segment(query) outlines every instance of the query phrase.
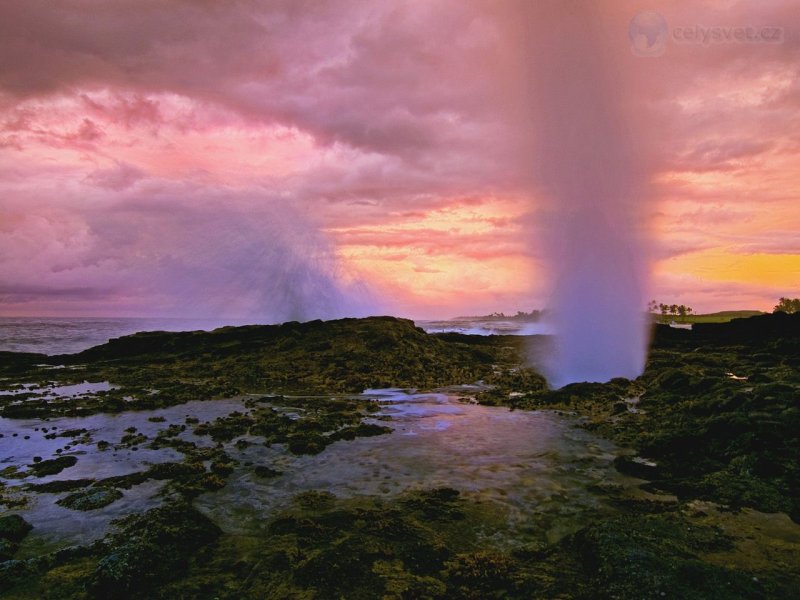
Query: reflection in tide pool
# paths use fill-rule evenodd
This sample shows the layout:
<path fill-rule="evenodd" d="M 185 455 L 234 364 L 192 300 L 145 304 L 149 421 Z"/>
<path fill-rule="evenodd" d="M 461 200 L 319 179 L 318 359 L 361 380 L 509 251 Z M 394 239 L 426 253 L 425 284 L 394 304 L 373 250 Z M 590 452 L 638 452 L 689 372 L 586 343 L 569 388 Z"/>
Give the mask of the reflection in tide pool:
<path fill-rule="evenodd" d="M 53 383 L 44 386 L 40 386 L 35 384 L 22 384 L 15 389 L 1 390 L 0 395 L 35 394 L 37 399 L 49 399 L 63 397 L 75 397 L 109 391 L 113 389 L 118 389 L 118 386 L 113 385 L 106 381 L 98 382 L 91 382 L 85 381 L 79 384 L 63 385 L 57 385 Z"/>
<path fill-rule="evenodd" d="M 309 490 L 325 490 L 342 497 L 365 495 L 390 496 L 411 489 L 445 486 L 454 488 L 471 497 L 499 503 L 508 513 L 510 527 L 523 528 L 551 541 L 584 525 L 599 513 L 612 510 L 591 489 L 628 486 L 636 481 L 618 474 L 612 465 L 615 449 L 614 445 L 574 426 L 576 421 L 550 412 L 525 412 L 465 403 L 449 393 L 413 393 L 395 389 L 364 392 L 384 405 L 375 418 L 390 417 L 389 423 L 395 430 L 392 434 L 335 443 L 317 456 L 290 456 L 281 449 L 252 446 L 241 451 L 243 461 L 266 464 L 285 473 L 276 479 L 261 480 L 245 467 L 236 471 L 225 488 L 197 499 L 198 506 L 228 532 L 245 533 L 263 525 L 272 511 L 286 504 L 293 494 Z"/>
<path fill-rule="evenodd" d="M 227 532 L 246 534 L 262 529 L 275 511 L 287 505 L 294 494 L 310 490 L 328 491 L 344 498 L 368 495 L 388 497 L 414 488 L 451 487 L 472 498 L 494 502 L 508 518 L 509 528 L 551 541 L 577 529 L 599 514 L 611 511 L 603 496 L 590 490 L 628 487 L 638 482 L 618 474 L 611 464 L 616 453 L 613 445 L 575 426 L 575 419 L 548 412 L 527 412 L 471 404 L 463 398 L 480 388 L 463 386 L 426 394 L 401 389 L 368 390 L 363 394 L 379 402 L 380 408 L 369 420 L 393 426 L 392 434 L 336 442 L 317 455 L 292 456 L 281 443 L 266 447 L 262 437 L 242 435 L 222 445 L 225 452 L 238 464 L 224 489 L 197 497 L 195 504 Z M 192 403 L 157 410 L 50 419 L 0 419 L 0 470 L 15 466 L 24 472 L 36 456 L 76 455 L 78 462 L 57 475 L 6 479 L 6 492 L 23 491 L 26 484 L 86 478 L 97 479 L 145 470 L 151 464 L 184 460 L 183 455 L 171 448 L 148 448 L 157 433 L 171 424 L 211 421 L 236 411 L 249 412 L 243 398 Z M 17 556 L 33 556 L 45 551 L 103 537 L 112 519 L 159 505 L 164 482 L 151 480 L 123 491 L 123 498 L 101 509 L 85 512 L 73 511 L 55 504 L 65 493 L 28 493 L 29 505 L 0 512 L 22 514 L 34 527 Z M 148 439 L 134 448 L 119 443 L 131 426 Z M 211 439 L 194 435 L 190 425 L 178 437 L 201 446 L 216 445 Z M 255 475 L 256 465 L 282 472 L 279 476 L 266 479 Z M 288 415 L 305 409 L 291 407 L 293 397 L 285 397 L 280 410 Z M 78 435 L 52 436 L 71 430 L 86 430 Z M 98 450 L 97 441 L 111 442 L 107 450 Z M 244 438 L 253 445 L 236 444 Z"/>
<path fill-rule="evenodd" d="M 192 402 L 163 409 L 112 414 L 99 414 L 83 417 L 62 417 L 45 419 L 0 419 L 0 470 L 16 466 L 22 471 L 38 457 L 48 459 L 58 456 L 76 456 L 77 464 L 56 474 L 40 477 L 9 478 L 5 482 L 7 492 L 13 494 L 16 489 L 24 490 L 26 484 L 40 484 L 63 480 L 100 479 L 142 471 L 152 464 L 183 461 L 184 455 L 171 448 L 150 449 L 149 442 L 169 423 L 183 423 L 187 416 L 199 416 L 209 421 L 242 408 L 242 400 L 233 399 L 210 402 Z M 111 520 L 157 506 L 162 500 L 157 495 L 165 481 L 149 481 L 122 491 L 123 498 L 101 509 L 85 512 L 71 510 L 57 505 L 56 501 L 68 493 L 29 493 L 27 506 L 0 510 L 0 515 L 13 513 L 21 515 L 35 527 L 25 539 L 17 558 L 33 556 L 67 545 L 76 545 L 104 537 Z M 127 429 L 132 427 L 149 439 L 147 443 L 132 447 L 118 446 Z M 189 428 L 181 437 L 202 446 L 211 444 L 210 439 L 194 436 Z M 106 441 L 111 444 L 107 450 L 97 450 L 98 441 Z M 151 422 L 150 417 L 162 417 L 165 422 Z M 78 435 L 65 435 L 78 430 L 86 430 Z"/>

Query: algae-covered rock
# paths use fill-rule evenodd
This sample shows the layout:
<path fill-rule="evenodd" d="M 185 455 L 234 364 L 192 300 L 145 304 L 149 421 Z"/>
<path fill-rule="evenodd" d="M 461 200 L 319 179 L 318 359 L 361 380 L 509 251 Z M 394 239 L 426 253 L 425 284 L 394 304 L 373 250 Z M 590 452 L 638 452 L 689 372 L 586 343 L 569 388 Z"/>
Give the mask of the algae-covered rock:
<path fill-rule="evenodd" d="M 33 527 L 20 515 L 12 514 L 0 517 L 0 539 L 9 540 L 13 542 L 20 542 Z"/>
<path fill-rule="evenodd" d="M 390 428 L 363 422 L 378 403 L 329 395 L 383 385 L 420 388 L 481 380 L 495 388 L 476 394 L 479 402 L 521 409 L 553 408 L 585 416 L 575 424 L 609 437 L 644 459 L 617 458 L 617 470 L 652 481 L 646 489 L 673 491 L 678 498 L 671 503 L 618 498 L 612 503 L 620 518 L 598 513 L 593 525 L 553 545 L 527 544 L 525 535 L 540 536 L 521 526 L 510 539 L 492 518 L 505 515 L 500 507 L 472 501 L 450 488 L 409 492 L 390 498 L 338 498 L 324 491 L 303 493 L 279 514 L 265 514 L 266 529 L 215 540 L 220 532 L 186 502 L 124 519 L 117 533 L 92 549 L 92 556 L 58 565 L 12 560 L 3 564 L 47 583 L 51 597 L 80 598 L 86 588 L 96 598 L 438 598 L 442 599 L 541 598 L 784 598 L 798 588 L 795 563 L 775 561 L 787 584 L 766 567 L 751 574 L 747 558 L 763 551 L 765 563 L 774 559 L 762 541 L 725 525 L 734 540 L 690 517 L 686 499 L 701 498 L 724 504 L 725 515 L 749 506 L 766 511 L 785 511 L 800 522 L 800 339 L 797 319 L 761 319 L 770 333 L 762 335 L 750 324 L 682 331 L 659 331 L 644 374 L 636 380 L 573 384 L 550 391 L 542 376 L 524 366 L 521 337 L 430 336 L 403 320 L 375 319 L 223 329 L 215 332 L 139 334 L 64 360 L 76 380 L 110 380 L 121 388 L 80 402 L 82 413 L 163 407 L 189 400 L 218 398 L 239 391 L 260 394 L 245 401 L 246 409 L 202 424 L 192 417 L 166 428 L 153 439 L 152 448 L 169 447 L 186 454 L 186 462 L 141 467 L 139 472 L 104 480 L 72 496 L 84 501 L 151 479 L 166 479 L 161 496 L 187 498 L 222 487 L 235 463 L 225 451 L 283 444 L 296 454 L 316 454 L 334 442 L 391 432 Z M 30 398 L 19 410 L 6 403 L 4 416 L 75 414 L 76 402 L 41 402 Z M 3 478 L 43 476 L 70 466 L 73 456 L 2 471 Z M 25 486 L 28 491 L 73 492 L 91 484 L 66 482 Z M 188 425 L 220 445 L 205 449 L 180 437 Z M 289 394 L 319 391 L 325 397 L 260 396 L 272 390 Z M 22 360 L 15 367 L 35 377 L 38 363 Z M 280 472 L 257 465 L 254 476 L 276 477 Z M 0 551 L 11 557 L 17 542 L 6 541 Z M 145 441 L 134 431 L 129 431 L 128 445 Z M 738 571 L 728 567 L 728 559 L 737 558 Z M 47 597 L 34 591 L 18 598 Z"/>
<path fill-rule="evenodd" d="M 448 583 L 449 592 L 448 597 L 463 599 L 498 599 L 506 598 L 513 593 L 520 568 L 513 557 L 502 553 L 482 550 L 474 552 L 457 554 L 454 558 L 445 563 L 445 578 Z"/>
<path fill-rule="evenodd" d="M 77 462 L 77 457 L 73 456 L 60 456 L 56 458 L 33 463 L 28 466 L 36 477 L 42 477 L 59 473 L 65 469 L 74 466 Z"/>
<path fill-rule="evenodd" d="M 6 561 L 12 559 L 18 548 L 18 543 L 5 539 L 0 539 L 0 562 Z"/>
<path fill-rule="evenodd" d="M 52 567 L 37 577 L 38 581 L 37 600 L 86 600 L 87 596 L 85 588 L 86 581 L 93 571 L 96 565 L 97 559 L 91 555 L 66 562 L 66 564 L 61 564 L 58 560 Z"/>
<path fill-rule="evenodd" d="M 64 498 L 57 501 L 58 505 L 74 510 L 85 511 L 95 510 L 108 505 L 119 499 L 123 496 L 122 492 L 114 488 L 99 487 L 95 487 L 68 495 Z"/>
<path fill-rule="evenodd" d="M 190 480 L 199 476 L 205 473 L 205 469 L 202 464 L 191 462 L 184 462 L 182 463 L 172 462 L 160 463 L 152 465 L 146 472 L 146 477 L 158 480 L 169 479 Z"/>
<path fill-rule="evenodd" d="M 800 315 L 766 315 L 719 325 L 695 326 L 696 331 L 681 331 L 659 326 L 643 375 L 633 381 L 618 379 L 603 383 L 574 383 L 555 390 L 545 390 L 523 380 L 524 369 L 512 369 L 486 379 L 498 386 L 477 395 L 478 402 L 526 409 L 549 408 L 574 412 L 586 418 L 580 425 L 637 452 L 643 459 L 620 458 L 614 462 L 620 472 L 653 481 L 646 489 L 669 491 L 683 500 L 704 499 L 722 503 L 732 508 L 751 507 L 765 512 L 782 511 L 800 523 L 800 391 L 800 372 L 795 365 L 800 363 Z"/>
<path fill-rule="evenodd" d="M 657 463 L 639 457 L 619 456 L 614 459 L 613 463 L 616 469 L 621 473 L 642 479 L 651 480 L 659 477 L 659 471 Z"/>
<path fill-rule="evenodd" d="M 402 504 L 411 511 L 418 511 L 427 518 L 437 521 L 460 520 L 465 517 L 459 491 L 452 488 L 443 487 L 426 490 L 422 490 L 411 492 L 402 500 Z"/>
<path fill-rule="evenodd" d="M 33 527 L 20 515 L 12 514 L 0 517 L 0 562 L 12 559 L 20 543 Z"/>
<path fill-rule="evenodd" d="M 282 472 L 263 465 L 256 465 L 253 469 L 254 473 L 259 477 L 266 478 L 274 478 L 279 476 L 283 474 Z"/>
<path fill-rule="evenodd" d="M 304 393 L 360 392 L 368 388 L 391 387 L 431 387 L 469 382 L 491 375 L 494 365 L 506 360 L 508 340 L 501 343 L 487 339 L 466 341 L 469 336 L 442 337 L 428 334 L 408 320 L 389 317 L 373 317 L 263 326 L 228 327 L 209 332 L 145 332 L 119 338 L 78 354 L 44 358 L 38 366 L 27 359 L 8 357 L 9 372 L 22 381 L 53 376 L 48 364 L 66 365 L 60 372 L 64 385 L 90 379 L 111 381 L 116 388 L 80 397 L 80 404 L 69 398 L 30 399 L 16 405 L 10 398 L 0 398 L 0 409 L 6 418 L 43 418 L 59 415 L 82 416 L 100 412 L 120 413 L 129 410 L 152 410 L 192 401 L 230 397 L 246 393 L 262 394 L 266 391 Z M 126 443 L 140 442 L 131 436 Z M 281 396 L 268 396 L 268 402 Z"/>
<path fill-rule="evenodd" d="M 24 580 L 26 577 L 30 577 L 34 571 L 30 566 L 27 561 L 8 559 L 0 561 L 0 594 L 6 591 L 17 583 Z"/>
<path fill-rule="evenodd" d="M 358 437 L 369 437 L 387 434 L 393 431 L 391 427 L 368 423 L 362 423 L 358 425 L 345 427 L 335 432 L 328 437 L 332 440 L 352 440 Z"/>
<path fill-rule="evenodd" d="M 235 463 L 231 461 L 214 461 L 210 466 L 211 472 L 216 475 L 224 478 L 231 474 L 235 468 Z"/>
<path fill-rule="evenodd" d="M 318 454 L 324 450 L 326 446 L 330 443 L 329 439 L 321 435 L 312 433 L 297 433 L 289 436 L 287 440 L 289 451 L 295 454 L 302 455 L 306 454 L 313 455 Z"/>
<path fill-rule="evenodd" d="M 731 546 L 731 540 L 716 528 L 695 526 L 675 515 L 644 515 L 606 520 L 582 530 L 572 538 L 573 549 L 582 557 L 588 575 L 594 583 L 597 597 L 630 600 L 660 599 L 666 597 L 693 600 L 724 600 L 764 598 L 763 586 L 746 573 L 715 565 L 700 559 L 703 553 L 725 550 Z"/>
<path fill-rule="evenodd" d="M 129 489 L 135 485 L 138 485 L 148 480 L 150 478 L 149 471 L 141 471 L 127 474 L 108 477 L 97 481 L 94 485 L 101 487 L 112 487 L 125 489 Z"/>
<path fill-rule="evenodd" d="M 89 583 L 89 592 L 93 598 L 112 600 L 128 598 L 150 598 L 149 590 L 182 575 L 193 561 L 193 557 L 199 550 L 216 540 L 221 532 L 217 526 L 188 503 L 174 501 L 164 506 L 150 510 L 143 514 L 126 517 L 118 522 L 118 532 L 108 538 L 109 550 L 99 561 Z"/>
<path fill-rule="evenodd" d="M 27 484 L 26 489 L 39 493 L 61 493 L 83 488 L 91 485 L 96 481 L 93 479 L 77 479 L 75 480 L 58 480 L 40 484 Z"/>
<path fill-rule="evenodd" d="M 442 600 L 527 599 L 535 597 L 536 585 L 527 561 L 519 560 L 507 552 L 485 550 L 477 535 L 500 515 L 491 507 L 462 498 L 457 489 L 441 488 L 407 493 L 389 501 L 373 498 L 341 499 L 322 491 L 299 494 L 288 509 L 271 519 L 265 536 L 257 539 L 252 564 L 247 566 L 248 580 L 238 589 L 227 583 L 231 597 L 387 599 L 422 598 Z M 203 581 L 210 581 L 213 571 L 205 570 Z M 220 595 L 220 588 L 215 588 L 213 594 Z"/>

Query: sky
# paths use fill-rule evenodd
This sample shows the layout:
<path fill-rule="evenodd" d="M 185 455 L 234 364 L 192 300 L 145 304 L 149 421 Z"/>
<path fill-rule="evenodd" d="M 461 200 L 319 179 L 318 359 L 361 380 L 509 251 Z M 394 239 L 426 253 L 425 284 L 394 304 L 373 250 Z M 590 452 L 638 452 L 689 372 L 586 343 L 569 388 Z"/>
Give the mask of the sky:
<path fill-rule="evenodd" d="M 201 316 L 271 320 L 377 312 L 429 319 L 548 307 L 554 275 L 548 268 L 546 240 L 555 218 L 537 183 L 544 116 L 530 111 L 530 99 L 539 93 L 533 38 L 572 44 L 545 15 L 526 23 L 520 0 L 317 1 L 115 0 L 0 0 L 0 315 Z M 645 240 L 649 298 L 691 306 L 698 312 L 731 309 L 771 309 L 779 296 L 800 296 L 800 12 L 793 0 L 601 2 L 596 13 L 601 46 L 624 85 L 613 94 L 645 180 L 636 224 Z M 565 1 L 558 10 L 580 10 L 584 2 Z"/>

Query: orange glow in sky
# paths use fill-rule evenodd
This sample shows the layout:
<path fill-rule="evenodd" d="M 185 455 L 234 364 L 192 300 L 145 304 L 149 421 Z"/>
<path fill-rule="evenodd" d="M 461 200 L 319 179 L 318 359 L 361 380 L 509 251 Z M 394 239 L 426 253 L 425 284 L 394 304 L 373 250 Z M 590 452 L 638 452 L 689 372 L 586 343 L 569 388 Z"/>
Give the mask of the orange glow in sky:
<path fill-rule="evenodd" d="M 216 298 L 239 297 L 275 278 L 270 266 L 307 261 L 349 283 L 364 280 L 394 313 L 422 318 L 546 307 L 548 282 L 538 242 L 550 227 L 530 180 L 537 166 L 524 141 L 534 133 L 525 110 L 527 82 L 520 79 L 521 51 L 515 31 L 513 4 L 442 2 L 414 4 L 347 1 L 295 11 L 280 3 L 234 3 L 222 12 L 200 3 L 144 6 L 127 0 L 120 3 L 4 3 L 0 14 L 0 242 L 0 315 L 161 314 L 186 290 L 206 290 Z M 800 13 L 792 0 L 704 2 L 649 2 L 668 24 L 665 52 L 644 58 L 632 52 L 626 28 L 638 9 L 628 3 L 605 2 L 601 14 L 614 64 L 637 82 L 637 89 L 621 96 L 647 170 L 650 193 L 646 210 L 652 276 L 650 297 L 690 305 L 698 312 L 746 308 L 770 310 L 779 296 L 800 297 Z M 782 39 L 771 43 L 678 43 L 669 35 L 673 27 L 701 24 L 778 26 Z M 123 5 L 135 6 L 140 18 L 132 24 Z M 210 231 L 218 250 L 210 254 Z"/>

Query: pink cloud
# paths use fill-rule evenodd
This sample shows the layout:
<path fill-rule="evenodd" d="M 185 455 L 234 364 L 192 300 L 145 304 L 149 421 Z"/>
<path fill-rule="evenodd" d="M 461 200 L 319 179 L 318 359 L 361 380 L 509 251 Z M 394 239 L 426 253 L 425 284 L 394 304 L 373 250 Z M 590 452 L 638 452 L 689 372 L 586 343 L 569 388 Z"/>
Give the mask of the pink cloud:
<path fill-rule="evenodd" d="M 530 309 L 533 291 L 500 290 L 521 259 L 534 266 L 539 252 L 524 239 L 540 240 L 553 224 L 531 186 L 532 127 L 527 106 L 536 83 L 524 79 L 526 55 L 521 49 L 518 2 L 499 4 L 456 0 L 432 3 L 298 2 L 288 0 L 254 3 L 125 0 L 108 2 L 26 0 L 0 3 L 0 219 L 0 312 L 35 311 L 38 301 L 73 311 L 84 297 L 86 310 L 139 312 L 151 305 L 167 310 L 183 295 L 210 296 L 196 311 L 216 311 L 225 294 L 222 283 L 209 292 L 208 281 L 224 282 L 237 301 L 226 303 L 234 313 L 253 314 L 270 303 L 250 290 L 261 284 L 246 256 L 263 270 L 273 247 L 287 247 L 278 214 L 293 214 L 288 230 L 329 256 L 345 254 L 326 266 L 337 273 L 382 263 L 390 282 L 389 263 L 425 274 L 456 274 L 459 259 L 470 265 L 484 260 L 502 273 L 481 279 L 481 308 L 498 301 L 497 310 Z M 800 17 L 791 1 L 654 3 L 671 28 L 702 24 L 782 27 L 782 44 L 680 44 L 671 39 L 663 56 L 650 59 L 632 55 L 626 26 L 638 9 L 626 3 L 606 2 L 598 12 L 609 56 L 636 88 L 614 94 L 620 110 L 630 119 L 635 146 L 654 197 L 644 210 L 652 221 L 653 253 L 659 261 L 717 246 L 752 252 L 797 252 L 800 138 L 796 132 L 800 86 Z M 729 287 L 670 274 L 656 276 L 654 293 L 662 295 L 681 289 L 723 304 Z M 439 210 L 473 207 L 475 214 L 454 219 L 457 231 L 425 227 L 423 218 Z M 436 308 L 421 290 L 404 289 L 404 311 L 420 314 Z M 773 289 L 759 291 L 742 281 L 742 296 L 764 306 Z M 458 289 L 438 301 L 469 313 Z M 487 198 L 508 201 L 499 210 Z M 205 269 L 191 257 L 203 256 Z"/>

